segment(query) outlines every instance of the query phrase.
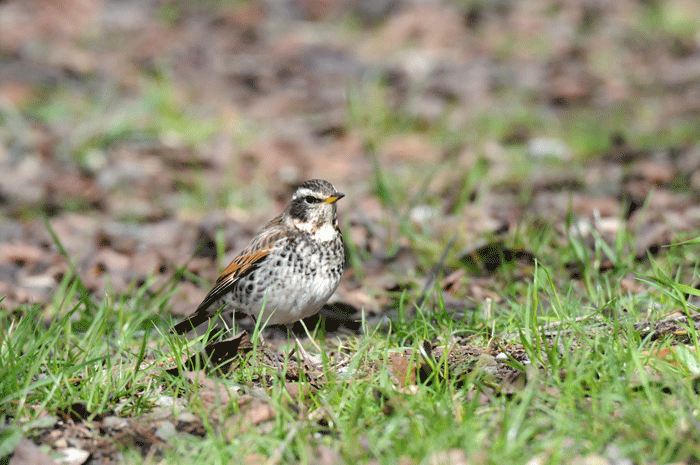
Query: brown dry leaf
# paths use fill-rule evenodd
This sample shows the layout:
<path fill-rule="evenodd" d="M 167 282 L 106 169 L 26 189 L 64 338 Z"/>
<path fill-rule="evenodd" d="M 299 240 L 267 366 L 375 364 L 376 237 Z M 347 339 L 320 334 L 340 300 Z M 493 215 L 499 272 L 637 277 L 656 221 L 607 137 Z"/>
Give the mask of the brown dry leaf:
<path fill-rule="evenodd" d="M 395 352 L 391 352 L 389 355 L 389 363 L 388 367 L 395 383 L 400 386 L 404 387 L 410 385 L 415 385 L 416 381 L 416 369 L 415 360 L 411 364 L 411 355 L 404 350 L 403 353 Z"/>
<path fill-rule="evenodd" d="M 385 295 L 373 297 L 369 295 L 367 286 L 357 287 L 349 282 L 349 273 L 346 271 L 338 289 L 329 303 L 332 307 L 337 303 L 343 305 L 347 305 L 360 311 L 356 313 L 356 317 L 361 317 L 361 311 L 363 308 L 365 312 L 377 311 L 380 306 L 389 303 L 389 298 Z M 370 284 L 375 284 L 376 280 L 372 280 Z M 388 287 L 395 285 L 397 283 L 393 282 Z M 377 288 L 382 290 L 382 287 Z M 390 279 L 390 277 L 385 278 Z"/>
<path fill-rule="evenodd" d="M 128 291 L 131 280 L 130 266 L 132 261 L 132 257 L 107 248 L 99 250 L 92 258 L 92 264 L 88 270 L 82 276 L 86 287 L 99 295 L 106 292 L 108 283 L 113 292 L 122 293 Z"/>
<path fill-rule="evenodd" d="M 211 342 L 204 348 L 204 353 L 209 362 L 207 366 L 217 370 L 221 370 L 222 373 L 228 373 L 233 366 L 232 361 L 236 356 L 244 352 L 250 351 L 253 347 L 248 335 L 245 331 L 241 331 L 236 335 L 230 338 L 223 340 Z M 190 359 L 184 364 L 191 365 Z"/>
<path fill-rule="evenodd" d="M 53 176 L 48 179 L 45 186 L 47 193 L 47 203 L 52 204 L 59 208 L 69 201 L 81 200 L 89 204 L 98 211 L 100 207 L 100 202 L 103 198 L 104 194 L 95 183 L 93 179 L 86 177 L 84 174 L 72 171 L 65 171 L 61 173 Z"/>
<path fill-rule="evenodd" d="M 266 463 L 268 459 L 268 457 L 260 453 L 253 453 L 244 457 L 242 463 L 244 465 L 258 465 Z M 229 463 L 236 463 L 233 461 Z"/>
<path fill-rule="evenodd" d="M 9 461 L 9 465 L 55 465 L 56 463 L 52 458 L 47 455 L 37 446 L 31 441 L 23 437 L 15 449 L 12 457 Z"/>
<path fill-rule="evenodd" d="M 642 352 L 645 355 L 649 355 L 674 366 L 679 366 L 679 360 L 684 361 L 685 355 L 682 351 L 687 351 L 692 353 L 696 352 L 695 346 L 681 345 L 682 346 L 664 347 Z M 694 365 L 698 365 L 697 360 Z"/>
<path fill-rule="evenodd" d="M 462 281 L 466 274 L 463 269 L 457 269 L 443 278 L 442 281 L 442 288 L 446 291 L 453 295 L 455 295 L 460 289 Z"/>
<path fill-rule="evenodd" d="M 673 166 L 667 163 L 661 163 L 651 160 L 647 160 L 636 163 L 632 171 L 631 176 L 637 177 L 645 180 L 658 187 L 668 184 L 676 178 L 677 173 Z"/>
<path fill-rule="evenodd" d="M 544 78 L 541 84 L 543 97 L 555 106 L 566 106 L 574 104 L 584 104 L 588 103 L 597 87 L 601 84 L 601 80 L 587 69 L 587 64 L 582 52 L 576 49 L 562 50 L 559 55 L 551 58 Z"/>
<path fill-rule="evenodd" d="M 488 289 L 494 286 L 491 278 L 472 278 L 467 286 L 467 290 L 466 295 L 470 297 L 477 302 L 485 302 L 489 301 L 496 303 L 500 303 L 503 298 L 496 290 Z"/>
<path fill-rule="evenodd" d="M 605 218 L 619 218 L 621 206 L 620 200 L 612 197 L 592 197 L 589 195 L 575 195 L 573 197 L 573 211 L 579 215 L 584 215 L 589 218 L 593 218 L 595 215 Z"/>
<path fill-rule="evenodd" d="M 669 347 L 661 347 L 661 348 L 649 351 L 643 351 L 642 354 L 645 355 L 649 355 L 668 362 L 674 365 L 676 365 L 675 361 L 671 360 L 673 353 L 673 349 Z"/>
<path fill-rule="evenodd" d="M 276 137 L 260 140 L 243 156 L 244 162 L 239 164 L 240 174 L 244 179 L 254 179 L 258 173 L 269 179 L 279 180 L 286 186 L 297 184 L 303 181 L 304 174 L 311 168 L 305 156 L 301 155 L 306 151 L 299 141 Z"/>
<path fill-rule="evenodd" d="M 316 388 L 308 383 L 290 382 L 285 382 L 284 387 L 287 392 L 292 399 L 296 401 L 303 402 L 311 394 L 317 390 Z"/>
<path fill-rule="evenodd" d="M 1 47 L 19 52 L 26 43 L 38 36 L 50 40 L 54 47 L 71 39 L 85 34 L 89 31 L 94 31 L 99 17 L 101 1 L 97 0 L 23 0 L 6 2 L 0 10 L 0 27 L 3 31 L 0 42 Z"/>
<path fill-rule="evenodd" d="M 423 341 L 423 353 L 414 351 L 413 349 L 405 349 L 401 352 L 393 351 L 389 354 L 389 363 L 387 366 L 395 384 L 401 388 L 410 388 L 407 392 L 412 392 L 413 388 L 417 387 L 417 382 L 421 382 L 427 380 L 430 376 L 432 372 L 431 365 L 423 358 L 427 356 L 434 360 L 431 344 L 427 341 Z"/>
<path fill-rule="evenodd" d="M 7 263 L 14 262 L 16 265 L 21 266 L 28 262 L 36 262 L 46 260 L 48 253 L 43 249 L 35 245 L 24 243 L 5 243 L 0 245 L 0 263 Z"/>
<path fill-rule="evenodd" d="M 647 258 L 647 251 L 653 255 L 657 254 L 660 250 L 662 246 L 669 244 L 673 242 L 673 235 L 669 227 L 664 223 L 660 222 L 656 222 L 645 225 L 639 229 L 635 246 L 635 257 L 639 260 Z"/>
<path fill-rule="evenodd" d="M 423 135 L 407 135 L 402 137 L 390 140 L 385 144 L 384 149 L 380 155 L 381 163 L 386 166 L 390 166 L 397 163 L 404 162 L 433 163 L 440 159 L 440 155 L 436 148 L 431 145 Z"/>
<path fill-rule="evenodd" d="M 95 258 L 95 267 L 99 269 L 95 271 L 97 275 L 107 272 L 112 276 L 117 273 L 122 273 L 131 266 L 132 258 L 125 254 L 120 253 L 111 249 L 106 249 L 99 250 Z"/>
<path fill-rule="evenodd" d="M 363 140 L 355 134 L 346 134 L 330 143 L 319 147 L 319 158 L 314 161 L 315 165 L 308 177 L 318 177 L 324 179 L 334 179 L 335 186 L 345 192 L 355 182 L 368 178 L 371 174 L 371 162 L 364 154 Z M 348 211 L 347 207 L 340 207 L 343 213 Z"/>
<path fill-rule="evenodd" d="M 338 449 L 324 445 L 318 445 L 314 452 L 315 462 L 321 465 L 334 465 L 338 464 L 343 463 L 343 459 Z"/>
<path fill-rule="evenodd" d="M 227 418 L 224 425 L 227 438 L 232 438 L 240 434 L 244 434 L 254 428 L 274 419 L 276 414 L 275 410 L 267 403 L 257 398 L 247 401 L 245 409 L 241 408 L 241 412 L 232 417 Z"/>
<path fill-rule="evenodd" d="M 228 405 L 232 399 L 241 398 L 238 393 L 239 389 L 225 384 L 207 377 L 205 372 L 201 370 L 199 371 L 189 371 L 184 373 L 185 378 L 192 382 L 200 385 L 199 398 L 207 411 L 213 411 L 215 407 Z"/>
<path fill-rule="evenodd" d="M 251 425 L 258 425 L 262 423 L 273 419 L 276 415 L 275 410 L 269 404 L 265 403 L 261 403 L 253 406 L 246 410 L 244 417 L 244 421 Z"/>
<path fill-rule="evenodd" d="M 405 47 L 407 43 L 412 43 L 419 49 L 430 50 L 438 54 L 441 49 L 445 52 L 458 44 L 461 39 L 464 29 L 460 19 L 460 15 L 450 6 L 420 3 L 408 5 L 400 10 L 396 15 L 391 15 L 377 33 L 370 36 L 358 51 L 359 56 L 380 60 L 392 55 L 397 51 Z"/>
<path fill-rule="evenodd" d="M 94 238 L 97 230 L 103 221 L 98 217 L 93 217 L 86 214 L 66 213 L 50 219 L 50 223 L 52 228 L 66 250 L 68 254 L 75 263 L 79 263 L 88 256 L 91 256 L 94 251 L 91 246 L 94 244 Z M 36 224 L 35 227 L 41 231 L 45 231 L 44 225 Z M 49 238 L 48 242 L 53 244 L 53 239 Z"/>

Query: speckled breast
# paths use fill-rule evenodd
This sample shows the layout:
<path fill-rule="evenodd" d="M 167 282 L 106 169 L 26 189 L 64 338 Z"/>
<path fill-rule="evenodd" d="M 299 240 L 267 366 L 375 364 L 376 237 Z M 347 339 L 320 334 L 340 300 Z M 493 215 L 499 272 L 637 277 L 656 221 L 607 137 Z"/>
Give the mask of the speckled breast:
<path fill-rule="evenodd" d="M 258 319 L 262 318 L 261 324 L 290 324 L 314 314 L 324 305 L 336 289 L 340 281 L 344 265 L 342 238 L 340 234 L 334 240 L 321 243 L 310 241 L 306 234 L 299 234 L 289 238 L 258 267 L 239 281 L 226 300 L 228 304 Z"/>

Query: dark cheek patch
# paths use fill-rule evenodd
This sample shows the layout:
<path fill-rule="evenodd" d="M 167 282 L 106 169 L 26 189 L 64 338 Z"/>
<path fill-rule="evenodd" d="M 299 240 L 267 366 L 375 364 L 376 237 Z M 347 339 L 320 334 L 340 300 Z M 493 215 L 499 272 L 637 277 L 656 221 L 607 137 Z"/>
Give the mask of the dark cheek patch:
<path fill-rule="evenodd" d="M 307 211 L 303 206 L 301 201 L 295 200 L 292 205 L 290 210 L 290 214 L 293 218 L 298 219 L 302 221 L 307 221 Z"/>

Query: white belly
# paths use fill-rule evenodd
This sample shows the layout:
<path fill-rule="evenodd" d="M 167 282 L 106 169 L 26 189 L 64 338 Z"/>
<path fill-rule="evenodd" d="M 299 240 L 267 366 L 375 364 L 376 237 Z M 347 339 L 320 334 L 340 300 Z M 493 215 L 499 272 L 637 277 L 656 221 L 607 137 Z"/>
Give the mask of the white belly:
<path fill-rule="evenodd" d="M 262 302 L 257 303 L 244 311 L 252 316 L 262 324 L 290 324 L 317 313 L 331 296 L 338 286 L 339 280 L 334 282 L 330 279 L 317 276 L 309 276 L 308 279 L 282 280 L 266 291 Z"/>

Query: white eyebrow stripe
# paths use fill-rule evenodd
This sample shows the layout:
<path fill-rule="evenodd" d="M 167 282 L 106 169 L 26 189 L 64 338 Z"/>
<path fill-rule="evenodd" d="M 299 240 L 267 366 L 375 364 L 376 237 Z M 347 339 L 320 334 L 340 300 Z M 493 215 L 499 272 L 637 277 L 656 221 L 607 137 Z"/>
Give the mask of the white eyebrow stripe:
<path fill-rule="evenodd" d="M 296 191 L 296 192 L 294 196 L 296 198 L 304 197 L 310 195 L 316 197 L 315 192 L 307 188 L 301 188 Z"/>

